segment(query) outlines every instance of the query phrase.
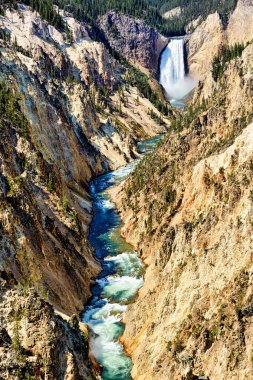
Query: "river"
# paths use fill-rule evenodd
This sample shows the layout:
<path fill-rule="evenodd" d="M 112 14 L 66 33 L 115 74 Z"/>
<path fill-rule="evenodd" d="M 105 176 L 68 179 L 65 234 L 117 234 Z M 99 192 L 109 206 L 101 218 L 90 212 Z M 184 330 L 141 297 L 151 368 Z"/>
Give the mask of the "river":
<path fill-rule="evenodd" d="M 93 180 L 90 186 L 90 192 L 93 199 L 93 220 L 90 227 L 89 240 L 95 251 L 96 256 L 99 260 L 102 267 L 102 271 L 97 279 L 95 284 L 92 288 L 92 297 L 82 317 L 83 322 L 87 323 L 90 329 L 90 344 L 91 350 L 97 361 L 102 367 L 102 371 L 101 375 L 103 380 L 130 380 L 132 364 L 131 360 L 125 353 L 122 344 L 118 341 L 124 330 L 124 325 L 121 321 L 122 315 L 127 308 L 128 304 L 133 301 L 139 289 L 143 284 L 144 267 L 140 259 L 132 246 L 126 243 L 120 234 L 121 222 L 120 217 L 108 195 L 106 189 L 117 184 L 124 179 L 133 171 L 139 160 L 133 162 L 117 170 L 108 173 Z M 139 151 L 144 154 L 153 150 L 161 138 L 161 136 L 156 137 L 139 143 Z"/>

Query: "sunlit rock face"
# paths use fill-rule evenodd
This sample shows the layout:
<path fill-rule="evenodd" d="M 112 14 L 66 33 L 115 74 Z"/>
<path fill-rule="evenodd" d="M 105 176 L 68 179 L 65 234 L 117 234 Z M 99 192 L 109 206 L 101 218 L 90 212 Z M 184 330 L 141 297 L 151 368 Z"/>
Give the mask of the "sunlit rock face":
<path fill-rule="evenodd" d="M 253 4 L 252 0 L 239 0 L 235 10 L 230 16 L 227 23 L 225 23 L 217 12 L 208 16 L 206 20 L 199 22 L 199 26 L 195 28 L 194 32 L 187 37 L 188 62 L 190 74 L 202 80 L 211 69 L 211 64 L 214 56 L 216 55 L 223 44 L 232 45 L 236 43 L 246 43 L 252 40 L 253 36 Z"/>
<path fill-rule="evenodd" d="M 245 43 L 252 40 L 253 36 L 253 0 L 238 0 L 237 6 L 235 10 L 231 16 L 229 21 L 227 31 L 228 43 L 231 45 L 237 43 Z"/>
<path fill-rule="evenodd" d="M 192 76 L 201 79 L 205 79 L 206 74 L 210 72 L 211 68 L 211 64 L 214 56 L 218 51 L 220 47 L 224 41 L 224 27 L 221 19 L 218 13 L 210 14 L 195 30 L 192 34 L 187 37 L 187 51 L 189 71 Z"/>
<path fill-rule="evenodd" d="M 49 376 L 55 379 L 68 379 L 77 380 L 96 379 L 95 371 L 91 368 L 91 364 L 88 356 L 87 337 L 87 330 L 84 324 L 79 324 L 82 331 L 78 328 L 78 319 L 72 318 L 69 323 L 60 316 L 55 314 L 52 306 L 44 301 L 31 289 L 20 289 L 6 291 L 4 298 L 1 296 L 5 285 L 1 282 L 0 299 L 0 320 L 1 324 L 0 361 L 0 374 L 2 379 L 14 379 L 23 375 L 35 378 L 39 375 L 45 377 Z"/>

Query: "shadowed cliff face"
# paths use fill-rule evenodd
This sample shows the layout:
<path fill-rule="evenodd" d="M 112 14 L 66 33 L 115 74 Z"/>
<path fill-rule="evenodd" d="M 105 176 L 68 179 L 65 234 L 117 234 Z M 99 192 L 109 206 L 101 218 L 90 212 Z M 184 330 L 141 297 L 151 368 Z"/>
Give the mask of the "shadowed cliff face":
<path fill-rule="evenodd" d="M 112 12 L 100 17 L 98 22 L 100 27 L 103 31 L 111 47 L 135 65 L 142 67 L 149 70 L 153 73 L 156 74 L 158 70 L 158 64 L 161 52 L 168 43 L 168 39 L 164 37 L 155 30 L 147 25 L 144 21 L 131 18 L 125 15 Z"/>
<path fill-rule="evenodd" d="M 91 203 L 88 193 L 87 181 L 91 175 L 91 170 L 74 133 L 68 130 L 68 139 L 65 138 L 64 143 L 60 141 L 60 135 L 56 137 L 51 133 L 50 144 L 44 141 L 42 148 L 38 148 L 32 140 L 32 127 L 28 124 L 26 133 L 18 130 L 8 121 L 3 117 L 1 131 L 0 157 L 1 167 L 1 181 L 4 185 L 1 196 L 1 269 L 12 273 L 15 279 L 34 286 L 43 293 L 49 291 L 49 298 L 56 308 L 71 314 L 82 310 L 84 301 L 88 299 L 90 278 L 99 272 L 99 267 L 86 240 L 87 226 L 91 218 Z M 47 154 L 50 154 L 50 149 L 58 154 L 54 160 L 47 160 Z M 71 162 L 66 160 L 67 153 L 73 161 L 75 171 L 68 169 Z M 64 134 L 64 125 L 61 125 L 61 133 Z M 48 150 L 44 151 L 46 145 Z"/>

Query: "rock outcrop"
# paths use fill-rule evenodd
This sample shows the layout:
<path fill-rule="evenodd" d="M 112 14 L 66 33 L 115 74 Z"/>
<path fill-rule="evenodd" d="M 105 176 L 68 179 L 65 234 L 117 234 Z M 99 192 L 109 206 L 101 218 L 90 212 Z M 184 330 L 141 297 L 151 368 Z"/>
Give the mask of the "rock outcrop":
<path fill-rule="evenodd" d="M 1 379 L 5 379 L 12 380 L 28 378 L 42 378 L 62 380 L 79 380 L 94 379 L 98 378 L 92 368 L 88 355 L 87 333 L 82 332 L 79 328 L 77 319 L 72 319 L 69 324 L 59 316 L 54 314 L 53 308 L 39 297 L 30 289 L 20 289 L 6 292 L 3 299 L 1 293 L 0 310 L 0 373 Z"/>
<path fill-rule="evenodd" d="M 231 45 L 237 43 L 245 43 L 253 39 L 253 0 L 238 0 L 237 6 L 235 10 L 231 16 L 228 23 L 227 32 L 228 44 Z"/>
<path fill-rule="evenodd" d="M 181 7 L 179 6 L 177 7 L 172 9 L 166 12 L 162 15 L 163 18 L 168 19 L 172 19 L 176 17 L 179 17 L 181 15 L 182 11 Z"/>
<path fill-rule="evenodd" d="M 137 20 L 124 15 L 113 12 L 109 12 L 99 18 L 99 26 L 103 31 L 111 47 L 132 63 L 138 66 L 149 70 L 154 73 L 157 73 L 160 55 L 162 51 L 168 43 L 168 39 L 164 37 L 154 29 L 150 27 L 142 20 Z"/>
<path fill-rule="evenodd" d="M 222 22 L 220 17 L 218 13 L 216 13 L 208 16 L 206 20 L 201 23 L 189 37 L 187 37 L 188 62 L 189 70 L 190 75 L 200 79 L 204 79 L 206 75 L 210 70 L 212 61 L 214 56 L 218 53 L 220 47 L 224 41 L 224 30 Z"/>
<path fill-rule="evenodd" d="M 235 9 L 229 17 L 226 24 L 218 12 L 217 12 L 208 16 L 206 20 L 199 22 L 202 20 L 197 20 L 194 29 L 193 33 L 186 37 L 188 54 L 188 62 L 190 74 L 201 80 L 205 79 L 206 75 L 211 71 L 211 64 L 214 57 L 218 52 L 222 46 L 227 45 L 231 46 L 237 43 L 245 43 L 252 41 L 253 37 L 253 2 L 250 0 L 239 0 Z"/>

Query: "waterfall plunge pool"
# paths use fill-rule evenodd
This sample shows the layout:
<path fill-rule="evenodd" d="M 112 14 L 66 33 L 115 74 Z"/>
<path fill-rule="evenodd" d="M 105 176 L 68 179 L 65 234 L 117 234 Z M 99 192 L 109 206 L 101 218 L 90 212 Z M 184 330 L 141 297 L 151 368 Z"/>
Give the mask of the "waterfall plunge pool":
<path fill-rule="evenodd" d="M 101 375 L 103 380 L 131 380 L 131 374 L 132 364 L 131 360 L 125 353 L 123 347 L 119 342 L 120 337 L 124 331 L 124 326 L 122 322 L 122 314 L 126 311 L 128 303 L 133 301 L 138 290 L 143 284 L 144 267 L 132 246 L 126 243 L 120 234 L 121 221 L 118 213 L 106 192 L 108 188 L 115 185 L 128 176 L 134 169 L 140 160 L 137 160 L 121 168 L 108 173 L 94 179 L 91 183 L 90 188 L 90 192 L 93 199 L 93 220 L 90 227 L 89 240 L 95 250 L 96 256 L 99 260 L 103 269 L 92 288 L 92 297 L 83 314 L 81 319 L 90 327 L 90 346 L 92 353 L 98 362 L 102 367 Z M 152 151 L 162 137 L 162 135 L 139 143 L 139 151 L 144 154 Z"/>

